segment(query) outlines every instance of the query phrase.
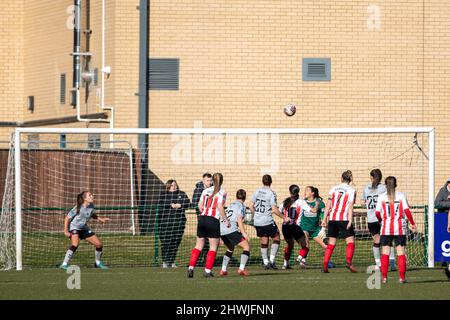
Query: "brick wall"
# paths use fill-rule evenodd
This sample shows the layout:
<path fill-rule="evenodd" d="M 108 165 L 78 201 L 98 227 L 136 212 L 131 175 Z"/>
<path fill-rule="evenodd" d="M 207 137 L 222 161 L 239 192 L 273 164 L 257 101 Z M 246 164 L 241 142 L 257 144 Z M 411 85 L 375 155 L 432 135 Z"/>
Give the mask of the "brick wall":
<path fill-rule="evenodd" d="M 449 40 L 450 6 L 443 1 L 378 1 L 374 3 L 358 1 L 235 0 L 195 0 L 185 1 L 151 0 L 150 41 L 150 57 L 155 58 L 180 58 L 180 89 L 176 91 L 150 91 L 150 127 L 193 127 L 195 122 L 201 122 L 204 127 L 354 127 L 433 126 L 437 129 L 436 150 L 436 188 L 449 176 L 447 151 L 450 144 L 448 103 L 450 99 Z M 7 25 L 8 51 L 0 50 L 0 62 L 0 121 L 32 120 L 75 115 L 75 111 L 70 105 L 59 105 L 59 74 L 67 72 L 67 91 L 71 88 L 73 32 L 66 25 L 68 18 L 67 8 L 73 1 L 30 1 L 9 2 L 1 5 L 1 17 Z M 323 139 L 299 151 L 295 139 L 279 146 L 292 145 L 293 154 L 281 146 L 281 171 L 274 178 L 281 197 L 285 197 L 289 183 L 318 184 L 325 193 L 338 179 L 341 171 L 350 168 L 355 172 L 355 182 L 360 190 L 367 181 L 371 166 L 380 166 L 386 174 L 398 174 L 401 188 L 407 191 L 416 202 L 422 202 L 427 179 L 407 172 L 421 172 L 426 165 L 418 149 L 412 149 L 391 167 L 379 161 L 365 162 L 372 154 L 401 153 L 412 144 L 413 135 L 399 138 L 397 145 L 391 145 L 388 138 L 362 147 L 360 141 Z M 112 67 L 111 77 L 106 80 L 106 105 L 115 106 L 115 127 L 137 127 L 138 116 L 139 52 L 139 0 L 107 1 L 107 64 Z M 260 173 L 254 165 L 246 165 L 203 162 L 179 166 L 170 161 L 176 142 L 165 138 L 165 145 L 155 141 L 151 148 L 153 159 L 152 168 L 162 179 L 177 178 L 188 193 L 204 171 L 225 171 L 230 193 L 242 185 L 251 190 L 258 186 Z M 303 57 L 331 57 L 331 82 L 303 82 L 301 61 Z M 92 0 L 92 67 L 101 67 L 101 1 Z M 83 112 L 99 112 L 98 93 L 99 86 L 91 90 L 89 98 L 82 108 Z M 288 118 L 282 114 L 282 107 L 289 103 L 297 104 L 298 110 L 294 117 Z M 26 98 L 29 94 L 36 97 L 36 111 L 30 114 L 26 109 Z M 332 152 L 333 148 L 347 151 L 346 155 Z M 426 149 L 427 140 L 419 137 L 419 143 Z M 7 136 L 11 129 L 1 129 L 0 135 Z M 301 142 L 310 145 L 310 140 L 301 137 Z M 65 126 L 85 126 L 85 124 L 70 124 Z M 303 161 L 298 159 L 304 153 Z"/>

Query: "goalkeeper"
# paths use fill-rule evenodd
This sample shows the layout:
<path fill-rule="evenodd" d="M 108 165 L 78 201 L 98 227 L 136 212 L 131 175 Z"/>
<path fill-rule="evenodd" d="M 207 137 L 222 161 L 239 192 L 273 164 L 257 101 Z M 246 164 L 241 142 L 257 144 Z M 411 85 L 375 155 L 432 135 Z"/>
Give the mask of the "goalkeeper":
<path fill-rule="evenodd" d="M 96 249 L 95 254 L 95 268 L 106 269 L 108 268 L 102 263 L 101 259 L 103 248 L 103 246 L 100 240 L 88 226 L 87 224 L 90 219 L 97 220 L 104 223 L 111 219 L 98 217 L 95 213 L 94 204 L 93 206 L 94 195 L 88 191 L 84 191 L 77 195 L 77 206 L 72 209 L 65 218 L 64 223 L 64 233 L 66 237 L 70 238 L 71 242 L 71 246 L 67 251 L 63 262 L 59 268 L 66 269 L 69 267 L 69 262 L 79 246 L 80 240 L 85 240 L 94 245 Z"/>
<path fill-rule="evenodd" d="M 318 204 L 318 208 L 316 213 L 312 212 L 307 212 L 306 210 L 302 210 L 301 217 L 301 221 L 300 225 L 304 232 L 306 237 L 308 250 L 310 246 L 309 239 L 312 239 L 322 247 L 323 250 L 325 251 L 327 247 L 323 240 L 326 236 L 325 228 L 320 227 L 320 222 L 323 217 L 323 209 L 325 208 L 325 204 L 319 194 L 319 190 L 313 186 L 309 186 L 305 188 L 304 195 L 304 199 L 311 208 L 314 208 L 317 200 Z M 297 260 L 303 268 L 306 264 L 306 257 L 298 256 Z M 328 264 L 328 268 L 333 268 L 334 264 L 330 261 Z"/>

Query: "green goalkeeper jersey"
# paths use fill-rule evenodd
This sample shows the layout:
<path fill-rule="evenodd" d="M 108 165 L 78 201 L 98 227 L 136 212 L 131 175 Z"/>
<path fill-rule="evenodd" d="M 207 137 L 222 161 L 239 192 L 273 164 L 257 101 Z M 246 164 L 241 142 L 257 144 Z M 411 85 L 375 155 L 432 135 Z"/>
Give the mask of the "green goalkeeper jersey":
<path fill-rule="evenodd" d="M 318 212 L 315 213 L 302 210 L 301 217 L 301 223 L 300 225 L 303 230 L 312 232 L 317 230 L 319 228 L 320 230 L 320 222 L 322 218 L 323 220 L 323 210 L 325 207 L 325 205 L 323 201 L 319 200 Z M 310 207 L 314 208 L 316 204 L 316 201 L 310 202 L 307 201 L 307 203 Z"/>

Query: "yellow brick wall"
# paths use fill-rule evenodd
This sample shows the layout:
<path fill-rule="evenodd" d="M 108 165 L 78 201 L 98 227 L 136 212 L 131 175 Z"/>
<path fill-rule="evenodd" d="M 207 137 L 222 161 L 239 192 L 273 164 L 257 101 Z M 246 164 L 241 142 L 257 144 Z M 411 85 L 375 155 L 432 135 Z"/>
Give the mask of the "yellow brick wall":
<path fill-rule="evenodd" d="M 25 103 L 24 94 L 24 45 L 22 36 L 24 25 L 24 19 L 23 0 L 5 1 L 0 2 L 0 24 L 3 25 L 0 44 L 0 121 L 10 122 L 23 120 L 23 107 Z"/>
<path fill-rule="evenodd" d="M 178 2 L 162 0 L 152 2 L 150 48 L 152 57 L 179 57 L 181 62 L 180 91 L 151 91 L 151 126 L 180 127 L 192 126 L 194 120 L 202 120 L 209 127 L 249 126 L 254 127 L 311 127 L 384 126 L 423 125 L 422 82 L 423 69 L 422 52 L 422 1 L 378 1 L 381 11 L 381 30 L 368 30 L 367 23 L 368 17 L 368 1 L 249 1 L 199 0 Z M 332 61 L 332 82 L 302 82 L 301 63 L 303 57 L 329 57 Z M 297 117 L 287 119 L 281 115 L 282 107 L 291 102 L 299 106 Z M 166 121 L 169 104 L 171 110 L 176 110 L 171 122 Z M 217 109 L 223 115 L 218 122 Z"/>
<path fill-rule="evenodd" d="M 72 79 L 73 75 L 72 68 L 73 32 L 70 8 L 73 4 L 71 0 L 57 1 L 27 1 L 25 8 L 25 64 L 26 68 L 25 77 L 25 96 L 35 95 L 35 113 L 26 112 L 26 120 L 44 119 L 75 115 L 75 111 L 70 104 L 70 91 L 72 87 Z M 92 58 L 91 69 L 101 68 L 101 1 L 91 1 L 91 28 L 93 32 L 91 38 L 91 46 Z M 87 102 L 85 91 L 81 91 L 82 109 L 82 114 L 98 112 L 98 103 L 97 90 L 100 86 L 101 81 L 96 88 L 91 86 Z M 61 105 L 59 101 L 60 93 L 60 73 L 66 73 L 66 105 Z M 108 15 L 113 20 L 113 10 L 110 5 Z M 112 39 L 113 28 L 109 28 L 108 38 Z M 82 47 L 85 48 L 84 35 L 82 41 Z M 84 8 L 81 13 L 85 16 Z M 110 89 L 108 84 L 106 89 Z"/>
<path fill-rule="evenodd" d="M 450 9 L 444 2 L 436 1 L 423 5 L 423 1 L 378 1 L 372 4 L 366 1 L 240 1 L 200 0 L 177 2 L 162 0 L 152 2 L 151 13 L 150 57 L 172 57 L 180 59 L 180 91 L 150 91 L 150 123 L 152 127 L 192 127 L 195 121 L 201 121 L 204 127 L 356 127 L 435 126 L 437 131 L 436 183 L 439 188 L 447 176 L 449 157 L 444 150 L 450 141 L 445 124 L 449 118 L 449 112 L 444 110 L 450 94 L 445 88 L 448 82 L 447 69 L 450 65 L 442 60 L 448 42 L 446 30 Z M 332 62 L 331 82 L 302 82 L 301 62 L 303 57 L 330 57 Z M 327 177 L 312 179 L 326 190 L 338 179 L 340 172 L 346 168 L 342 166 Z M 368 145 L 365 151 L 358 149 L 350 151 L 347 168 L 360 172 L 365 166 L 351 160 L 361 152 L 377 152 Z M 292 102 L 298 106 L 297 116 L 290 118 L 282 116 L 282 106 Z M 371 28 L 370 20 L 373 13 L 371 5 L 378 5 L 380 16 L 379 28 Z M 318 154 L 324 155 L 337 145 L 331 141 L 324 141 L 317 148 Z M 413 188 L 404 181 L 408 178 L 397 171 L 401 177 L 399 185 L 413 194 L 418 186 Z M 357 180 L 358 190 L 368 181 L 369 165 L 365 175 L 358 174 Z M 186 168 L 194 171 L 198 177 L 204 169 L 213 170 L 214 166 L 205 165 L 201 168 L 194 165 Z M 442 51 L 437 58 L 432 52 L 437 45 Z M 427 177 L 416 182 L 426 189 Z M 250 190 L 260 183 L 252 176 Z M 304 179 L 291 175 L 290 180 L 294 182 Z M 245 174 L 239 173 L 236 179 L 245 178 Z M 395 174 L 386 167 L 385 174 Z M 217 166 L 216 170 L 224 170 L 222 166 Z M 419 139 L 422 145 L 428 140 Z M 283 189 L 289 184 L 285 180 Z"/>

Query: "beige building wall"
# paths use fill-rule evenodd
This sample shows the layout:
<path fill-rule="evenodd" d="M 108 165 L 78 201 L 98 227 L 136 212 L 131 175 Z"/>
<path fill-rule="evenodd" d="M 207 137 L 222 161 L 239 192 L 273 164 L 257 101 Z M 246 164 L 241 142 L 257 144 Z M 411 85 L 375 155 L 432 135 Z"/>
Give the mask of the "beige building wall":
<path fill-rule="evenodd" d="M 151 0 L 150 17 L 150 57 L 155 58 L 180 58 L 180 87 L 178 91 L 150 91 L 150 127 L 193 127 L 195 123 L 208 127 L 281 127 L 357 127 L 432 126 L 436 128 L 436 189 L 449 176 L 447 151 L 450 144 L 449 119 L 449 37 L 450 6 L 444 1 L 378 1 L 374 2 L 346 0 L 339 1 L 253 0 L 197 0 L 185 1 Z M 14 69 L 14 83 L 6 74 L 4 63 L 0 63 L 0 83 L 4 84 L 0 90 L 0 121 L 26 121 L 76 115 L 67 92 L 67 104 L 59 105 L 59 74 L 66 72 L 68 92 L 71 88 L 73 31 L 66 25 L 70 15 L 66 10 L 74 1 L 31 1 L 3 4 L 1 16 L 8 28 L 20 30 L 2 35 L 10 44 L 8 53 L 0 51 L 0 62 L 16 59 L 9 67 Z M 359 191 L 368 180 L 368 171 L 374 166 L 380 166 L 386 174 L 397 174 L 400 178 L 400 187 L 410 193 L 415 203 L 422 203 L 427 180 L 422 173 L 426 164 L 417 148 L 391 167 L 378 161 L 367 164 L 363 158 L 377 152 L 387 157 L 413 145 L 413 135 L 399 138 L 398 149 L 387 140 L 379 138 L 362 150 L 361 139 L 340 141 L 323 138 L 317 141 L 301 138 L 301 143 L 312 147 L 305 151 L 297 151 L 302 160 L 284 150 L 300 145 L 297 138 L 280 142 L 281 170 L 274 177 L 275 187 L 282 199 L 290 183 L 318 184 L 324 194 L 338 179 L 341 171 L 350 168 L 355 172 L 355 182 Z M 106 64 L 112 66 L 112 74 L 106 81 L 106 104 L 115 108 L 115 127 L 137 127 L 138 118 L 139 52 L 139 0 L 107 0 L 107 49 Z M 177 141 L 165 137 L 163 144 L 155 140 L 151 146 L 152 168 L 162 180 L 174 177 L 188 194 L 192 193 L 193 186 L 204 171 L 222 171 L 226 174 L 227 188 L 232 195 L 238 187 L 244 186 L 250 191 L 259 185 L 260 167 L 251 164 L 199 162 L 180 166 L 173 162 L 172 153 Z M 302 61 L 304 57 L 331 57 L 331 82 L 302 82 Z M 92 67 L 101 67 L 101 0 L 92 0 Z M 99 113 L 99 85 L 91 90 L 87 104 L 83 104 L 83 113 Z M 297 104 L 298 110 L 294 117 L 288 118 L 282 114 L 282 107 L 289 103 Z M 34 114 L 26 111 L 26 98 L 35 95 L 36 107 Z M 358 145 L 344 154 L 327 156 L 334 147 L 343 150 L 353 145 Z M 427 140 L 419 137 L 419 143 L 426 149 Z M 74 123 L 63 125 L 67 127 L 87 125 Z M 3 137 L 12 129 L 0 129 Z M 413 162 L 405 171 L 400 169 Z M 330 163 L 323 168 L 316 166 Z"/>
<path fill-rule="evenodd" d="M 180 58 L 180 91 L 150 91 L 150 123 L 152 127 L 192 127 L 196 121 L 201 121 L 204 127 L 353 127 L 434 126 L 437 131 L 436 189 L 447 178 L 449 157 L 444 150 L 450 141 L 445 125 L 450 115 L 446 110 L 450 93 L 446 88 L 448 81 L 447 43 L 449 6 L 443 1 L 426 2 L 418 1 L 378 1 L 374 3 L 363 1 L 200 1 L 178 2 L 152 1 L 151 14 L 150 57 Z M 304 180 L 320 185 L 325 193 L 347 167 L 355 171 L 366 170 L 366 174 L 358 173 L 355 178 L 359 191 L 368 180 L 368 173 L 372 166 L 356 162 L 362 153 L 380 152 L 369 145 L 363 150 L 355 148 L 348 153 L 348 161 L 325 177 L 318 171 L 320 178 Z M 302 82 L 302 61 L 304 57 L 331 57 L 331 82 Z M 417 203 L 423 202 L 418 193 L 426 190 L 427 178 L 421 176 L 412 187 L 405 174 L 384 165 L 385 173 L 401 175 L 400 187 L 410 193 Z M 331 140 L 325 140 L 316 145 L 319 156 L 341 147 Z M 287 119 L 282 113 L 282 107 L 290 102 L 299 107 L 296 116 Z M 204 169 L 222 170 L 223 166 L 188 166 L 199 176 Z M 288 183 L 304 179 L 290 176 L 284 178 L 279 188 L 287 189 Z M 412 144 L 413 135 L 402 143 L 394 153 Z M 424 161 L 418 151 L 410 156 L 417 162 Z M 252 178 L 250 189 L 254 189 L 259 182 Z M 419 137 L 419 142 L 426 149 L 427 140 Z M 229 190 L 235 190 L 239 183 L 231 183 Z M 376 148 L 385 148 L 382 143 Z M 235 180 L 245 177 L 244 173 Z"/>
<path fill-rule="evenodd" d="M 25 80 L 26 85 L 25 90 L 26 95 L 34 95 L 36 100 L 35 112 L 27 113 L 26 120 L 32 120 L 54 118 L 76 115 L 76 110 L 70 105 L 73 74 L 72 70 L 73 58 L 71 54 L 73 50 L 73 1 L 67 0 L 56 2 L 50 1 L 28 1 L 25 7 L 26 18 L 25 31 L 25 63 L 26 67 Z M 91 55 L 90 71 L 96 68 L 101 69 L 102 60 L 101 51 L 101 1 L 91 1 L 91 34 L 89 51 Z M 96 113 L 101 111 L 99 107 L 100 99 L 101 77 L 99 76 L 98 86 L 91 85 L 87 96 L 84 89 L 81 93 L 81 106 L 82 114 Z M 114 47 L 114 5 L 108 5 L 106 13 L 108 17 L 108 21 L 106 37 L 106 42 L 110 49 Z M 60 77 L 62 73 L 66 73 L 66 101 L 65 105 L 60 105 Z M 106 88 L 105 92 L 112 92 L 114 81 L 105 81 Z M 85 0 L 82 11 L 83 32 L 86 27 L 86 18 L 85 5 Z M 112 60 L 115 51 L 107 50 L 106 63 Z M 82 51 L 86 51 L 86 35 L 82 34 Z M 111 95 L 107 95 L 106 104 L 112 104 Z M 85 58 L 81 59 L 83 65 Z"/>

